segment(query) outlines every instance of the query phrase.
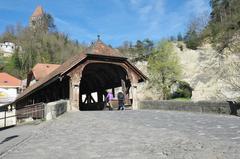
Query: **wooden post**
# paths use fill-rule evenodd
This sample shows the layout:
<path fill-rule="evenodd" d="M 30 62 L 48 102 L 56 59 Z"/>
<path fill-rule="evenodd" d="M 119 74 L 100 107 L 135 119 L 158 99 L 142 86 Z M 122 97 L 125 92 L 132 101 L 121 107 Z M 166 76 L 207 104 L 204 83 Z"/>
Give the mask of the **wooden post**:
<path fill-rule="evenodd" d="M 86 96 L 87 96 L 87 104 L 90 104 L 91 102 L 91 94 L 88 93 Z"/>
<path fill-rule="evenodd" d="M 112 88 L 112 92 L 114 99 L 115 97 L 115 90 L 116 89 Z"/>
<path fill-rule="evenodd" d="M 137 90 L 137 85 L 138 81 L 136 77 L 133 75 L 132 86 L 132 96 L 133 100 L 132 107 L 133 110 L 137 110 L 138 109 L 138 105 Z"/>
<path fill-rule="evenodd" d="M 80 103 L 79 99 L 80 95 L 79 97 L 80 87 L 79 88 L 80 83 L 80 79 L 76 78 L 71 78 L 70 82 L 69 80 L 70 86 L 70 92 L 69 90 L 70 96 L 69 95 L 70 99 L 69 97 L 70 101 L 71 109 L 73 111 L 75 111 L 79 110 L 80 106 L 79 108 L 79 101 Z"/>
<path fill-rule="evenodd" d="M 80 110 L 80 83 L 82 75 L 82 66 L 81 68 L 80 66 L 76 68 L 67 75 L 70 77 L 69 82 L 69 101 L 71 110 L 74 111 Z"/>
<path fill-rule="evenodd" d="M 133 97 L 132 108 L 133 110 L 137 110 L 138 109 L 138 105 L 137 92 L 137 87 L 138 86 L 134 85 L 132 87 L 132 99 Z"/>
<path fill-rule="evenodd" d="M 102 93 L 98 92 L 97 93 L 98 102 L 101 103 L 103 100 Z"/>
<path fill-rule="evenodd" d="M 126 95 L 126 86 L 125 81 L 121 79 L 122 91 L 124 95 L 125 97 Z"/>

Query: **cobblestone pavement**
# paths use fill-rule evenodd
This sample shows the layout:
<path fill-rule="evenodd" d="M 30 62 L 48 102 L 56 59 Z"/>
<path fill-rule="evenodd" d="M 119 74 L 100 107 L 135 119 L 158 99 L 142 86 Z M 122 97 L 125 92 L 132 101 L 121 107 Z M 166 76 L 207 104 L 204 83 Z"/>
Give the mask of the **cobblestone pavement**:
<path fill-rule="evenodd" d="M 97 159 L 101 158 L 106 159 L 120 158 L 141 159 L 163 159 L 167 158 L 174 159 L 240 159 L 240 118 L 232 116 L 201 114 L 182 112 L 151 110 L 143 110 L 141 111 L 96 111 L 67 113 L 57 119 L 37 125 L 31 125 L 16 127 L 0 131 L 0 158 L 21 159 L 29 158 L 33 159 L 54 158 L 76 158 L 85 159 L 92 158 Z M 15 136 L 19 136 L 8 141 L 2 142 L 7 137 Z"/>

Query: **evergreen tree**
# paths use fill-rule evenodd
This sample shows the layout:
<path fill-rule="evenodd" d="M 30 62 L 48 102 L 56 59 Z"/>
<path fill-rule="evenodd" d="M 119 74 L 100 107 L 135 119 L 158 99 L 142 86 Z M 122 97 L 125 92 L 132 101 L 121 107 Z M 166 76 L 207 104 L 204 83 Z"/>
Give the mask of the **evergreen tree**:
<path fill-rule="evenodd" d="M 178 33 L 177 37 L 177 41 L 183 41 L 183 38 L 181 33 Z"/>
<path fill-rule="evenodd" d="M 240 1 L 238 0 L 211 0 L 210 3 L 212 8 L 211 17 L 209 24 L 207 27 L 207 30 L 210 30 L 210 36 L 214 45 L 218 51 L 218 52 L 222 54 L 224 50 L 224 49 L 228 49 L 230 51 L 235 52 L 239 52 L 240 48 L 239 43 L 235 43 L 240 40 L 238 35 L 240 34 Z"/>
<path fill-rule="evenodd" d="M 196 31 L 194 30 L 189 30 L 186 34 L 185 39 L 186 47 L 192 49 L 196 50 L 200 43 L 200 41 Z"/>

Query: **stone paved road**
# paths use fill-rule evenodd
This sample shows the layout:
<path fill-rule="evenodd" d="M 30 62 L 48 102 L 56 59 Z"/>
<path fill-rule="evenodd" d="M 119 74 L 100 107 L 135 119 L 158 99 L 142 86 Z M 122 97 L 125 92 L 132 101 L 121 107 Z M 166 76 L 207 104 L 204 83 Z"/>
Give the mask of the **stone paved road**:
<path fill-rule="evenodd" d="M 155 110 L 145 110 L 143 111 L 103 111 L 81 112 L 68 113 L 55 120 L 43 123 L 39 125 L 15 127 L 15 128 L 0 131 L 0 142 L 4 140 L 8 136 L 19 135 L 17 137 L 0 144 L 0 152 L 6 149 L 8 143 L 8 153 L 2 153 L 0 158 L 19 159 L 32 158 L 36 159 L 51 158 L 75 158 L 86 159 L 90 158 L 99 159 L 127 158 L 134 159 L 163 159 L 168 158 L 173 159 L 240 159 L 240 118 L 232 116 L 215 115 Z M 9 142 L 12 142 L 12 148 L 9 147 Z"/>

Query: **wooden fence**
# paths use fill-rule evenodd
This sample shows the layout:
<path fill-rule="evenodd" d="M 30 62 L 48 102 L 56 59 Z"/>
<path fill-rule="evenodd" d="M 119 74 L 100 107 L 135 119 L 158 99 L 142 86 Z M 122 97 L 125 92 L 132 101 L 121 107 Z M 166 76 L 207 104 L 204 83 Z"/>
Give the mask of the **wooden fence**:
<path fill-rule="evenodd" d="M 40 119 L 44 118 L 44 103 L 35 103 L 37 104 L 27 105 L 20 109 L 18 109 L 16 113 L 17 119 L 31 118 L 36 119 Z"/>

